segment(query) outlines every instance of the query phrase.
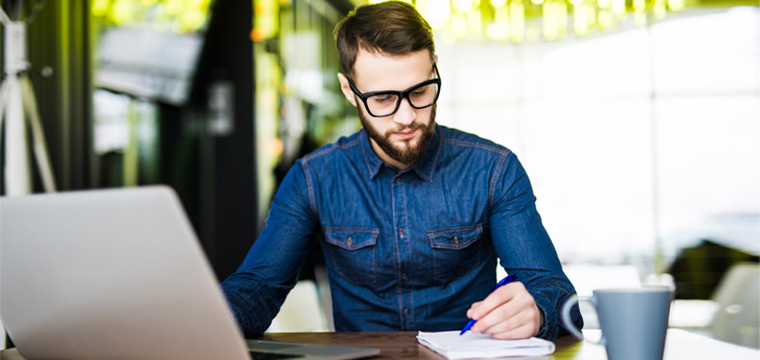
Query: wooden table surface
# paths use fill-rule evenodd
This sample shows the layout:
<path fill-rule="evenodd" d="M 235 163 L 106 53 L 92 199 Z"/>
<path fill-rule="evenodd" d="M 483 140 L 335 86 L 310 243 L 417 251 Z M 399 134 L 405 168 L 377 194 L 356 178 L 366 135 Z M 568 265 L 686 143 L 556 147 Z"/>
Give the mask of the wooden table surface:
<path fill-rule="evenodd" d="M 267 334 L 259 339 L 285 342 L 356 346 L 377 348 L 381 351 L 380 356 L 370 359 L 446 359 L 444 357 L 417 342 L 416 336 L 418 332 L 326 332 L 324 333 L 273 333 Z M 564 336 L 554 341 L 557 348 L 553 356 L 524 358 L 520 357 L 510 357 L 509 359 L 517 360 L 522 359 L 551 359 L 555 360 L 578 359 L 591 360 L 606 360 L 606 354 L 603 347 L 590 345 L 584 347 L 582 342 L 571 336 Z"/>
<path fill-rule="evenodd" d="M 316 333 L 270 333 L 258 339 L 297 343 L 305 343 L 356 346 L 377 348 L 381 351 L 380 356 L 369 358 L 373 360 L 388 359 L 445 359 L 445 358 L 417 342 L 416 336 L 418 332 L 318 332 Z M 579 350 L 583 349 L 582 360 L 606 360 L 606 354 L 601 346 L 596 347 L 592 345 L 581 346 L 582 342 L 571 336 L 564 336 L 555 341 L 558 350 L 552 356 L 527 358 L 517 357 L 510 357 L 509 360 L 517 360 L 530 359 L 534 360 L 547 359 L 563 360 L 568 359 L 581 359 Z M 0 360 L 24 360 L 15 348 L 5 350 L 0 352 Z"/>
<path fill-rule="evenodd" d="M 258 339 L 288 342 L 371 347 L 380 349 L 381 355 L 370 359 L 443 359 L 445 358 L 417 342 L 416 332 L 351 332 L 335 333 L 326 332 L 322 333 L 270 333 Z M 668 329 L 664 360 L 760 360 L 760 350 L 752 349 L 714 340 L 707 337 L 676 329 Z M 607 360 L 605 347 L 581 341 L 571 336 L 564 336 L 554 341 L 556 348 L 555 353 L 549 356 L 528 358 L 510 357 L 509 360 Z M 0 360 L 24 360 L 15 348 L 0 351 Z M 590 339 L 598 339 L 600 335 L 599 330 L 583 330 Z"/>
<path fill-rule="evenodd" d="M 267 334 L 261 339 L 289 342 L 359 346 L 379 348 L 381 352 L 380 356 L 370 359 L 445 359 L 445 358 L 417 342 L 416 332 L 358 332 L 354 333 L 277 333 Z M 760 360 L 760 350 L 743 347 L 720 341 L 679 329 L 668 329 L 663 360 Z M 606 350 L 603 346 L 581 341 L 570 335 L 565 335 L 554 341 L 556 348 L 555 353 L 549 356 L 525 358 L 519 357 L 504 358 L 512 360 L 534 359 L 539 360 L 607 360 Z M 588 339 L 598 339 L 602 336 L 598 329 L 583 330 Z"/>

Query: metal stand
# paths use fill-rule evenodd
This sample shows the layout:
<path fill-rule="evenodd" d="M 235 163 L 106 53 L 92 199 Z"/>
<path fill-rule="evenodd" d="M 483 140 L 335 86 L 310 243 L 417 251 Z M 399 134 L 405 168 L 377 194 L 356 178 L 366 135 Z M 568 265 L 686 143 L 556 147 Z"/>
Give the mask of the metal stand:
<path fill-rule="evenodd" d="M 12 21 L 0 7 L 0 19 L 5 28 L 4 40 L 5 64 L 4 68 L 6 77 L 0 88 L 0 141 L 4 141 L 0 147 L 5 156 L 5 172 L 4 176 L 6 195 L 21 195 L 33 193 L 32 182 L 28 152 L 28 142 L 25 119 L 28 120 L 32 133 L 33 149 L 45 192 L 52 192 L 57 191 L 49 158 L 43 129 L 41 125 L 37 104 L 29 74 L 29 66 L 27 48 L 27 24 L 22 21 Z M 5 122 L 5 134 L 3 134 L 3 122 Z"/>

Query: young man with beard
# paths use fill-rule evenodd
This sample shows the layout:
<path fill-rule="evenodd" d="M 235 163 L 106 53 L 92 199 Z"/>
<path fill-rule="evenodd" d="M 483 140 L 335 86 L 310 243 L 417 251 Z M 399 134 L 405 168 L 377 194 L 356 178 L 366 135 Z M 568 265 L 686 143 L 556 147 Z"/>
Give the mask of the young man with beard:
<path fill-rule="evenodd" d="M 335 33 L 343 74 L 338 74 L 343 94 L 356 107 L 364 130 L 321 148 L 299 160 L 288 173 L 274 198 L 266 225 L 239 270 L 221 284 L 238 321 L 248 338 L 259 336 L 269 325 L 297 278 L 301 261 L 312 245 L 322 246 L 329 276 L 335 326 L 337 331 L 436 331 L 461 329 L 470 318 L 478 320 L 470 331 L 504 339 L 538 336 L 552 340 L 562 333 L 558 309 L 576 291 L 563 272 L 554 247 L 541 222 L 528 176 L 514 154 L 504 147 L 473 135 L 435 124 L 436 104 L 443 80 L 438 72 L 431 27 L 412 6 L 402 2 L 389 2 L 359 7 L 337 25 Z M 509 274 L 517 274 L 518 280 L 494 290 L 497 258 Z M 582 322 L 577 306 L 573 311 L 574 322 L 581 328 Z"/>

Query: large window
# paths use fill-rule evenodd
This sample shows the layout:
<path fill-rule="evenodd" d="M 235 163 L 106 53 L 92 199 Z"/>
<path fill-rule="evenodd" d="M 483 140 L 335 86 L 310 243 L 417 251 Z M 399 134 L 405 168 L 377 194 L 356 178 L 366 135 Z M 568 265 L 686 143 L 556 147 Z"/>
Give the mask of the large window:
<path fill-rule="evenodd" d="M 736 7 L 729 9 L 691 10 L 655 25 L 585 38 L 510 46 L 502 44 L 438 44 L 439 66 L 445 80 L 439 104 L 439 122 L 487 137 L 512 149 L 523 162 L 533 183 L 539 210 L 564 262 L 580 261 L 637 264 L 644 273 L 661 271 L 680 249 L 705 238 L 754 253 L 760 252 L 760 32 L 760 9 L 756 7 Z"/>

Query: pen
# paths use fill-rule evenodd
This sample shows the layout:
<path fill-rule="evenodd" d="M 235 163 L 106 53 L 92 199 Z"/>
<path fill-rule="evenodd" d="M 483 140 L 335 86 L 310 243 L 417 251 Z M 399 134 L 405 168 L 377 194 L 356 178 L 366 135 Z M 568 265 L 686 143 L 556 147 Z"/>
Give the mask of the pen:
<path fill-rule="evenodd" d="M 497 283 L 491 291 L 491 293 L 496 290 L 496 289 L 513 281 L 517 278 L 517 274 L 510 274 Z M 464 334 L 466 332 L 475 324 L 476 320 L 474 319 L 470 319 L 464 327 L 460 333 L 460 336 Z"/>

